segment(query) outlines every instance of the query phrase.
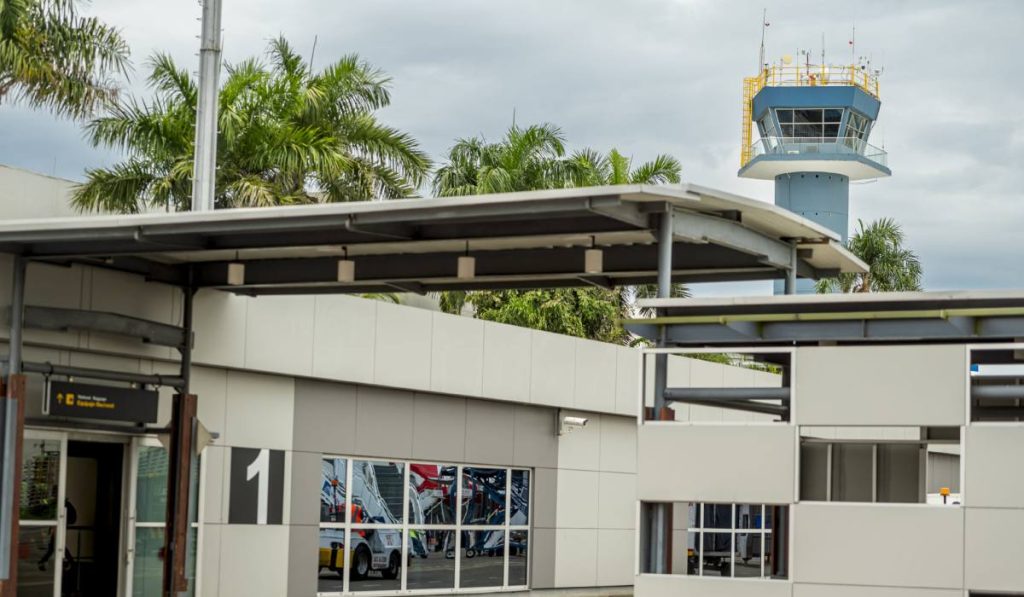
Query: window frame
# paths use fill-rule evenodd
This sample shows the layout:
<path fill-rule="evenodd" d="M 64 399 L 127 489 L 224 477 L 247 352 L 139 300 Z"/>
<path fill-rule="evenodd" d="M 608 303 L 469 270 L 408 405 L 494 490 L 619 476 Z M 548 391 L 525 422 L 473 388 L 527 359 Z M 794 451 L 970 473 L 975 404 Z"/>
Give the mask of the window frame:
<path fill-rule="evenodd" d="M 691 533 L 697 534 L 696 555 L 698 560 L 697 574 L 688 576 L 704 577 L 703 557 L 704 547 L 704 534 L 715 535 L 726 534 L 730 536 L 731 553 L 730 558 L 730 573 L 728 577 L 719 577 L 731 579 L 741 578 L 751 580 L 787 580 L 785 579 L 776 579 L 766 575 L 765 548 L 775 530 L 766 528 L 766 513 L 769 506 L 775 507 L 777 505 L 764 503 L 754 504 L 745 503 L 691 502 L 683 502 L 697 507 L 696 526 L 691 528 L 687 515 L 687 526 L 683 530 L 688 540 Z M 756 577 L 736 577 L 736 553 L 738 549 L 737 535 L 759 535 L 760 547 L 760 575 Z M 708 505 L 715 506 L 730 506 L 730 525 L 726 527 L 705 527 L 705 509 Z M 739 528 L 737 518 L 737 511 L 739 506 L 760 506 L 760 526 L 756 528 Z"/>
<path fill-rule="evenodd" d="M 316 595 L 326 597 L 356 595 L 400 595 L 462 594 L 529 591 L 532 569 L 532 527 L 536 476 L 534 467 L 527 467 L 445 462 L 441 463 L 426 460 L 393 459 L 385 457 L 353 456 L 331 453 L 321 453 L 321 483 L 324 460 L 345 459 L 345 488 L 344 492 L 345 514 L 343 523 L 318 521 L 317 533 L 327 529 L 339 529 L 344 531 L 344 546 L 351 545 L 352 533 L 367 529 L 382 530 L 395 530 L 400 533 L 402 561 L 399 589 L 363 591 L 353 591 L 350 585 L 350 550 L 346 548 L 343 555 L 345 572 L 341 591 L 320 591 L 318 585 Z M 356 523 L 352 521 L 352 510 L 349 506 L 355 462 L 380 462 L 402 465 L 402 520 L 401 524 L 383 523 Z M 408 589 L 409 536 L 411 531 L 449 531 L 454 533 L 454 573 L 453 586 L 449 588 Z M 425 464 L 434 466 L 455 468 L 455 518 L 451 524 L 437 524 L 417 523 L 410 520 L 410 488 L 411 467 L 415 464 Z M 496 469 L 505 471 L 505 486 L 504 525 L 472 525 L 463 523 L 463 476 L 465 469 Z M 462 588 L 461 565 L 463 557 L 462 541 L 464 532 L 499 531 L 504 533 L 502 553 L 503 569 L 501 586 Z M 525 532 L 528 539 L 525 584 L 510 585 L 510 540 L 513 532 Z M 527 493 L 526 524 L 511 524 L 513 472 L 525 471 L 528 486 Z"/>

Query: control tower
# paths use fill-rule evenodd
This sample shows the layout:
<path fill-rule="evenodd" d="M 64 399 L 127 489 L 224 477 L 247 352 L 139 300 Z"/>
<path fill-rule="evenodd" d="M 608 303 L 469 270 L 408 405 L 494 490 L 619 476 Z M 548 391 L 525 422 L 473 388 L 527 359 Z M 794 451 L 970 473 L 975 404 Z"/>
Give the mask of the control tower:
<path fill-rule="evenodd" d="M 869 136 L 880 109 L 878 74 L 867 65 L 793 64 L 788 55 L 776 65 L 766 64 L 758 76 L 744 78 L 743 119 L 743 137 L 739 177 L 775 181 L 775 204 L 834 230 L 846 241 L 849 227 L 849 186 L 851 181 L 891 176 L 885 151 L 868 143 Z M 797 293 L 813 293 L 813 281 L 798 280 Z M 782 281 L 777 281 L 775 293 L 782 294 Z M 754 127 L 760 137 L 754 141 Z"/>

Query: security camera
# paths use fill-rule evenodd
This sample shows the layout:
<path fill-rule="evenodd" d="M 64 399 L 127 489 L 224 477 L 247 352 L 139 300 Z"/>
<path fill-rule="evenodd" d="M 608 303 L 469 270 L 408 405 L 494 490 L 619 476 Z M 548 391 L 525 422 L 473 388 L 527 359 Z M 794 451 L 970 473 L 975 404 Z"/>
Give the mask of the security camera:
<path fill-rule="evenodd" d="M 577 429 L 581 429 L 587 425 L 589 421 L 587 418 L 574 416 L 562 416 L 559 410 L 558 417 L 558 434 L 559 436 L 568 434 Z"/>

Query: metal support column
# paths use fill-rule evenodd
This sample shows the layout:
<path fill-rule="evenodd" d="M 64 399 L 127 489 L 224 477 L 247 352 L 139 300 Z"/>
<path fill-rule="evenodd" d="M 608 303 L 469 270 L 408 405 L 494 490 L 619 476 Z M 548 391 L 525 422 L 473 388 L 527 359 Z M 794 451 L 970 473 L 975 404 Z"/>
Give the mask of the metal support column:
<path fill-rule="evenodd" d="M 196 123 L 195 150 L 193 169 L 192 211 L 209 211 L 214 209 L 215 189 L 219 83 L 222 45 L 221 32 L 221 0 L 203 0 L 199 79 L 199 91 Z"/>
<path fill-rule="evenodd" d="M 797 290 L 798 249 L 795 241 L 791 242 L 790 253 L 790 264 L 786 271 L 784 294 L 789 295 L 796 294 Z"/>
<path fill-rule="evenodd" d="M 672 505 L 665 503 L 651 504 L 650 562 L 649 573 L 664 574 L 669 572 L 669 556 L 671 545 L 669 509 Z M 658 238 L 658 298 L 671 298 L 673 266 L 672 262 L 674 235 L 673 208 L 669 204 L 661 217 Z M 658 354 L 655 360 L 654 417 L 660 420 L 666 407 L 665 392 L 667 381 L 668 354 Z M 659 347 L 667 347 L 667 328 L 663 326 L 660 331 Z"/>
<path fill-rule="evenodd" d="M 19 456 L 23 426 L 24 379 L 21 375 L 23 327 L 27 262 L 21 255 L 13 258 L 10 342 L 10 359 L 5 391 L 0 399 L 0 591 L 4 595 L 14 595 L 16 590 L 16 566 L 12 565 L 13 558 L 17 551 L 17 520 L 20 477 Z"/>

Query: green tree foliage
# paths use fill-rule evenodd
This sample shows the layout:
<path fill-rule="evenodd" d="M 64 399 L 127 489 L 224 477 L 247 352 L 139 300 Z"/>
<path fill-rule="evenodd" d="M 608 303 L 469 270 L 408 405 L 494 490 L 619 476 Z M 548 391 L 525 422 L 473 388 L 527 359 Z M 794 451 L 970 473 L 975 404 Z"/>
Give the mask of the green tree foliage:
<path fill-rule="evenodd" d="M 22 100 L 33 106 L 46 108 L 59 115 L 77 118 L 89 115 L 99 106 L 116 97 L 117 87 L 111 78 L 116 74 L 125 74 L 128 67 L 128 47 L 118 31 L 96 19 L 79 15 L 73 0 L 0 0 L 0 102 L 10 99 Z"/>
<path fill-rule="evenodd" d="M 613 149 L 606 155 L 587 149 L 568 155 L 562 131 L 549 123 L 524 127 L 513 125 L 498 142 L 489 142 L 482 137 L 459 139 L 449 151 L 445 163 L 434 173 L 433 190 L 438 197 L 621 184 L 658 184 L 679 182 L 681 168 L 677 160 L 664 154 L 633 169 L 629 159 Z M 457 292 L 441 293 L 440 302 L 444 311 L 458 314 L 469 302 L 479 318 L 575 336 L 617 343 L 627 343 L 631 338 L 618 321 L 621 316 L 645 315 L 636 306 L 636 299 L 654 296 L 657 289 L 652 285 L 611 290 L 595 288 Z M 674 285 L 673 296 L 687 296 L 684 285 Z"/>
<path fill-rule="evenodd" d="M 390 104 L 389 78 L 354 55 L 345 56 L 315 74 L 282 37 L 269 43 L 268 63 L 255 58 L 226 67 L 227 76 L 219 92 L 219 132 L 217 154 L 216 204 L 219 208 L 348 201 L 412 196 L 430 169 L 429 160 L 411 136 L 377 122 L 374 112 Z M 110 108 L 109 113 L 88 123 L 87 134 L 93 144 L 123 149 L 128 159 L 111 167 L 87 171 L 87 181 L 74 190 L 73 202 L 79 209 L 133 213 L 150 206 L 183 211 L 190 205 L 197 85 L 189 73 L 164 54 L 151 58 L 149 82 L 156 95 L 152 100 L 125 99 Z"/>
<path fill-rule="evenodd" d="M 818 282 L 816 288 L 819 293 L 889 292 L 896 291 L 918 291 L 922 289 L 921 281 L 923 272 L 918 256 L 911 250 L 904 246 L 904 235 L 900 225 L 890 218 L 883 218 L 866 225 L 858 219 L 858 230 L 848 242 L 848 248 L 869 266 L 869 271 L 864 274 L 844 273 L 835 278 L 823 279 Z"/>

